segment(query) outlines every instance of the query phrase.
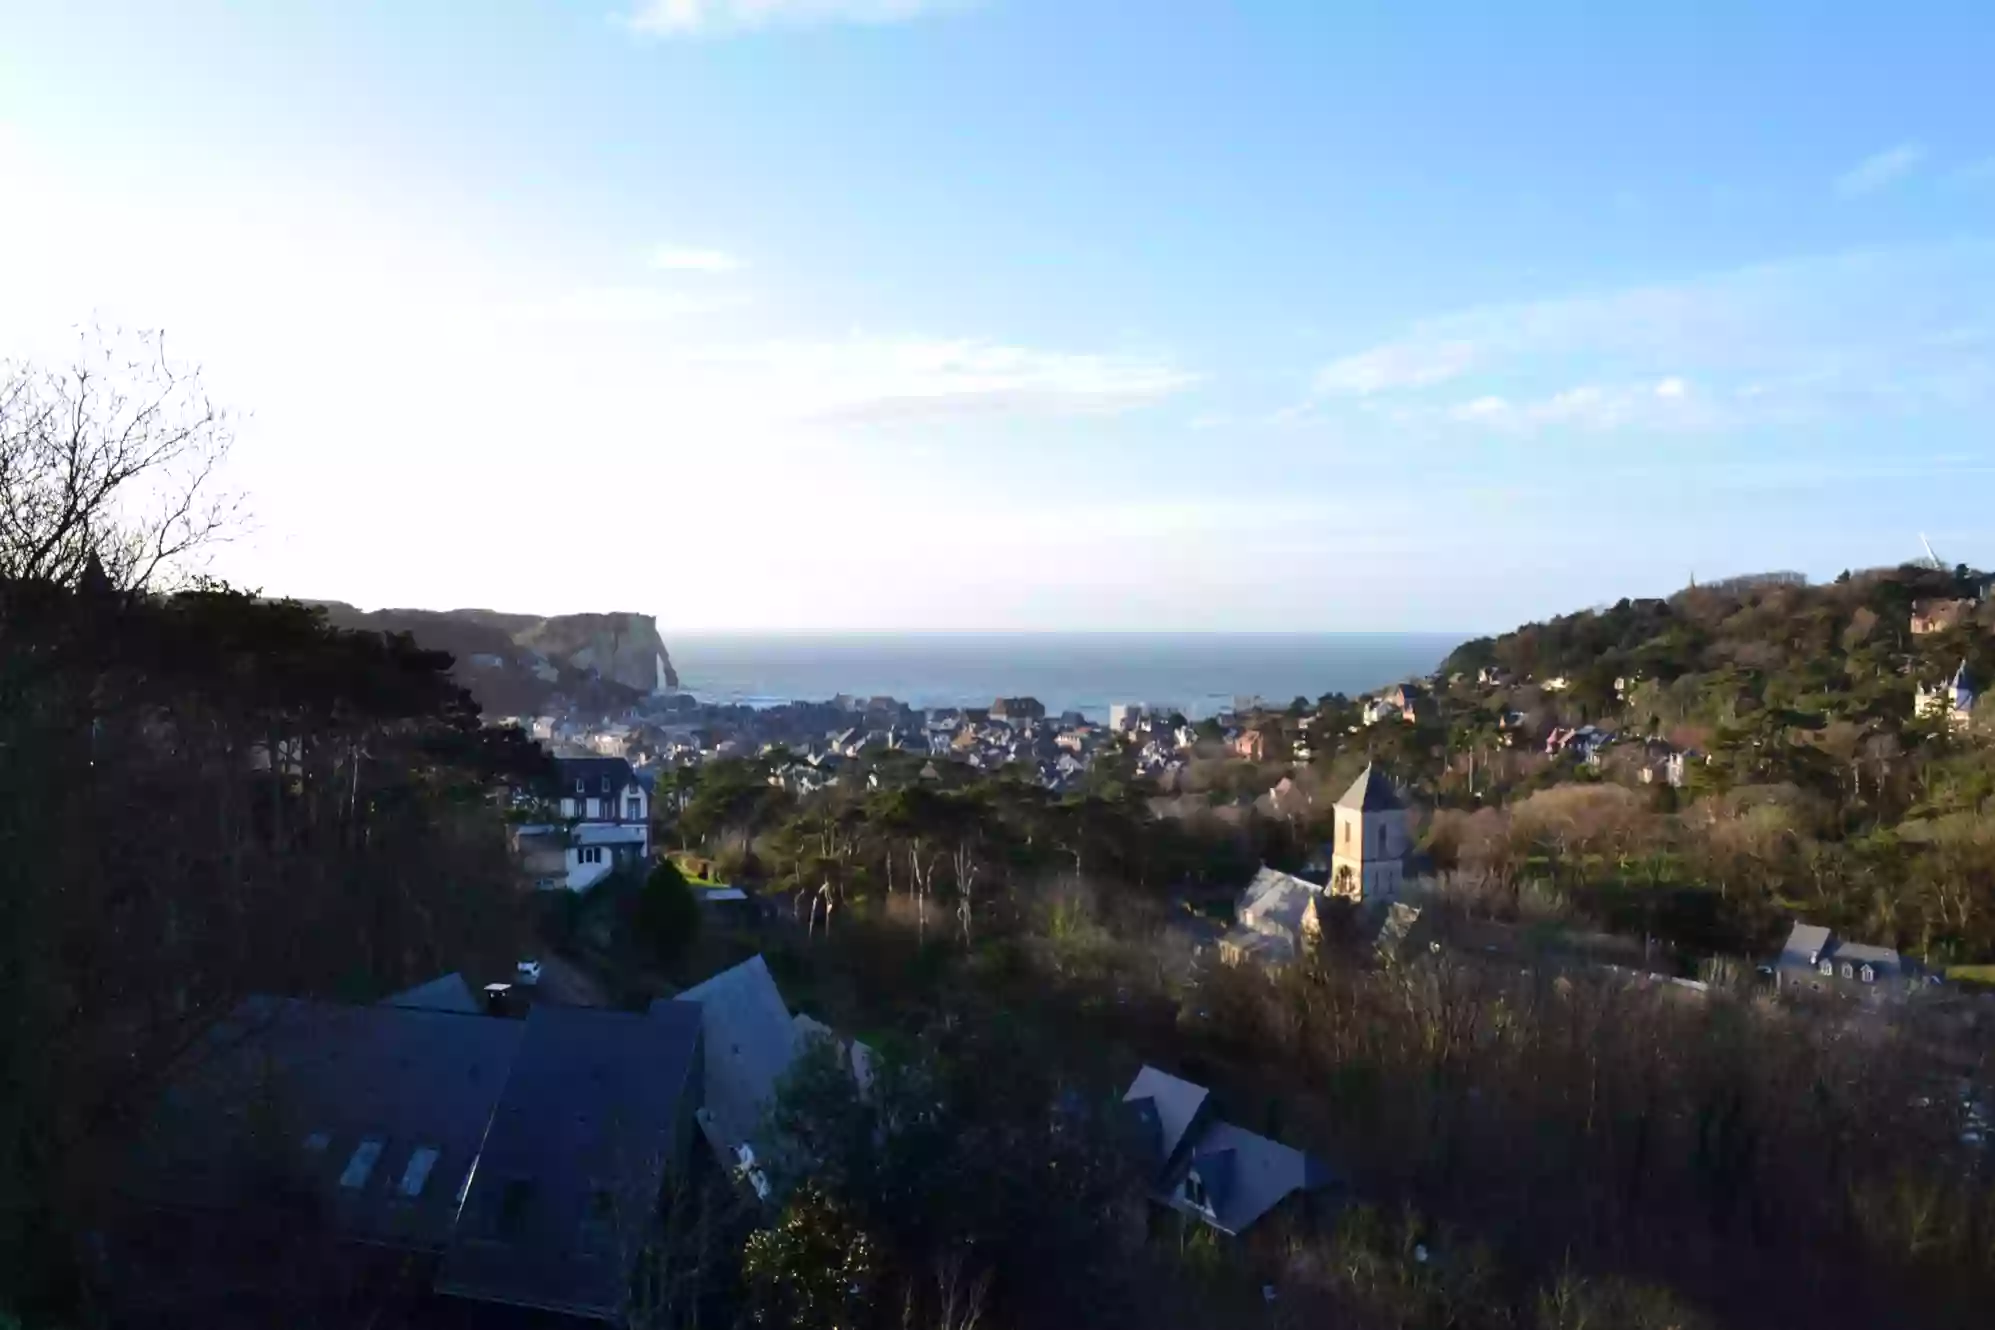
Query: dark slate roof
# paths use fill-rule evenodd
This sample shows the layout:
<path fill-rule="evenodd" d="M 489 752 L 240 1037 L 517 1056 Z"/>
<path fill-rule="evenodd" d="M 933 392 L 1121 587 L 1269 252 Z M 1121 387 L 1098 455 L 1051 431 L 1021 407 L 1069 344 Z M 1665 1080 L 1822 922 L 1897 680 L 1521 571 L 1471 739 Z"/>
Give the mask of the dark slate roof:
<path fill-rule="evenodd" d="M 345 1237 L 420 1250 L 441 1249 L 455 1222 L 458 1191 L 471 1168 L 521 1042 L 522 1024 L 459 1012 L 396 1006 L 351 1006 L 258 996 L 209 1031 L 172 1078 L 127 1175 L 129 1189 L 139 1201 L 171 1208 L 246 1210 L 299 1202 Z"/>
<path fill-rule="evenodd" d="M 530 1013 L 508 1085 L 491 1123 L 457 1231 L 436 1280 L 440 1293 L 590 1317 L 616 1319 L 626 1306 L 632 1259 L 649 1232 L 667 1170 L 677 1164 L 699 1087 L 700 1011 L 692 1006 L 661 1002 L 648 1015 L 539 1005 Z"/>
<path fill-rule="evenodd" d="M 1369 763 L 1349 788 L 1335 801 L 1335 807 L 1349 810 L 1366 811 L 1383 811 L 1400 809 L 1404 807 L 1388 778 L 1373 765 Z"/>
<path fill-rule="evenodd" d="M 460 973 L 453 972 L 383 999 L 380 1005 L 407 1008 L 415 1008 L 471 1014 L 480 1014 L 483 1010 Z"/>
<path fill-rule="evenodd" d="M 795 1024 L 762 956 L 758 954 L 682 992 L 676 999 L 654 1002 L 652 1011 L 676 1005 L 691 1006 L 702 1015 L 704 1035 L 703 1125 L 718 1154 L 725 1155 L 737 1144 L 754 1142 L 780 1079 L 797 1055 L 799 1039 Z"/>
<path fill-rule="evenodd" d="M 609 792 L 619 794 L 637 779 L 634 769 L 626 759 L 607 757 L 588 757 L 584 758 L 560 758 L 555 760 L 558 793 L 573 797 L 578 779 L 584 781 L 583 792 L 585 796 L 600 797 L 603 791 L 601 782 L 605 776 L 610 779 Z"/>

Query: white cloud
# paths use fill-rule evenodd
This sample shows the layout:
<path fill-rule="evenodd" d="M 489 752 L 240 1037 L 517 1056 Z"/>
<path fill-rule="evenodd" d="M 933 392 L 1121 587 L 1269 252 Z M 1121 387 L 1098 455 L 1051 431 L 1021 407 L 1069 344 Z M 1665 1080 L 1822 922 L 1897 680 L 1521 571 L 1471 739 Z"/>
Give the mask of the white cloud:
<path fill-rule="evenodd" d="M 963 7 L 964 0 L 638 0 L 622 20 L 634 32 L 657 37 L 690 37 L 737 34 L 781 27 L 802 27 L 842 24 L 881 25 L 911 20 L 931 13 Z"/>
<path fill-rule="evenodd" d="M 1995 396 L 1995 342 L 1981 334 L 1995 299 L 1995 243 L 1968 242 L 1925 248 L 1852 252 L 1723 271 L 1683 280 L 1569 297 L 1472 308 L 1421 321 L 1319 372 L 1311 408 L 1318 416 L 1338 410 L 1338 397 L 1359 397 L 1364 410 L 1401 424 L 1502 419 L 1540 427 L 1681 429 L 1806 420 L 1852 420 L 1871 415 L 1986 406 Z"/>
<path fill-rule="evenodd" d="M 1494 395 L 1487 395 L 1451 408 L 1448 414 L 1454 420 L 1465 422 L 1498 419 L 1507 415 L 1511 410 L 1510 404 L 1505 398 Z"/>
<path fill-rule="evenodd" d="M 1318 394 L 1341 396 L 1363 396 L 1389 391 L 1432 386 L 1461 376 L 1477 362 L 1477 347 L 1467 340 L 1430 342 L 1418 340 L 1395 344 L 1390 344 L 1331 362 L 1318 370 L 1313 383 Z"/>
<path fill-rule="evenodd" d="M 1908 175 L 1928 157 L 1927 149 L 1917 142 L 1906 142 L 1873 154 L 1837 177 L 1834 183 L 1837 194 L 1846 198 L 1864 195 L 1877 191 Z"/>
<path fill-rule="evenodd" d="M 964 415 L 1115 414 L 1151 404 L 1192 387 L 1199 378 L 1160 357 L 1064 352 L 968 340 L 853 337 L 837 341 L 787 341 L 715 354 L 709 362 L 760 381 L 793 415 L 849 423 L 894 423 Z"/>
<path fill-rule="evenodd" d="M 721 274 L 735 272 L 745 265 L 733 254 L 717 249 L 660 244 L 654 247 L 647 256 L 648 266 L 661 271 Z"/>

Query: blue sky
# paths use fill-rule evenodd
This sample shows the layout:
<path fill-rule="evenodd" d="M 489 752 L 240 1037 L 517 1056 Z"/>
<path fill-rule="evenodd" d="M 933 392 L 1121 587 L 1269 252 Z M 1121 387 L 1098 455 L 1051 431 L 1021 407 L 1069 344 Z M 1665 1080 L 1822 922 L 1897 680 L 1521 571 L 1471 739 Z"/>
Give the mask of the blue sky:
<path fill-rule="evenodd" d="M 214 570 L 264 590 L 391 604 L 652 610 L 672 629 L 1483 629 L 1720 574 L 1790 566 L 1818 575 L 1913 556 L 1922 531 L 1947 559 L 1995 564 L 1995 96 L 1995 14 L 1985 3 L 1608 5 L 1049 0 L 598 0 L 594 3 L 30 3 L 12 5 L 0 58 L 0 353 L 46 356 L 79 321 L 161 328 L 244 418 L 229 474 L 256 519 Z"/>

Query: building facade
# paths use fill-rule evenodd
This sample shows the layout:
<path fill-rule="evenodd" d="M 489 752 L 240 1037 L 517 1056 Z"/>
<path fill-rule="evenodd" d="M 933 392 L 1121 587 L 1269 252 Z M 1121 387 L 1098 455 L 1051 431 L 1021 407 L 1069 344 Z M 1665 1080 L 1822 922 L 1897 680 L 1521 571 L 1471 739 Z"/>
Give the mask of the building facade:
<path fill-rule="evenodd" d="M 1329 892 L 1363 902 L 1396 898 L 1403 884 L 1405 859 L 1410 849 L 1405 807 L 1386 776 L 1369 764 L 1335 804 Z"/>

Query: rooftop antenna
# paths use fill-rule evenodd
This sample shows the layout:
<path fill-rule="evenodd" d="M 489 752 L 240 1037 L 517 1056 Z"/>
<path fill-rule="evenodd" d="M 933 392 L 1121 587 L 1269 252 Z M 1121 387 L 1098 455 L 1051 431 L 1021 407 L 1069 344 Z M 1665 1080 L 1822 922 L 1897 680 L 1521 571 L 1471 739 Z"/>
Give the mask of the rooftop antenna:
<path fill-rule="evenodd" d="M 1930 544 L 1925 535 L 1921 532 L 1920 540 L 1925 551 L 1931 567 L 1935 569 L 1943 570 L 1944 566 Z"/>

